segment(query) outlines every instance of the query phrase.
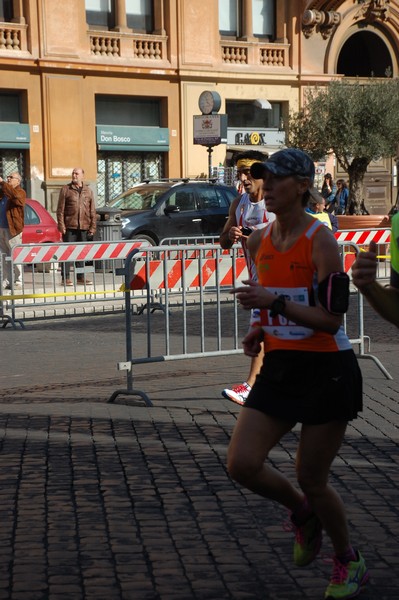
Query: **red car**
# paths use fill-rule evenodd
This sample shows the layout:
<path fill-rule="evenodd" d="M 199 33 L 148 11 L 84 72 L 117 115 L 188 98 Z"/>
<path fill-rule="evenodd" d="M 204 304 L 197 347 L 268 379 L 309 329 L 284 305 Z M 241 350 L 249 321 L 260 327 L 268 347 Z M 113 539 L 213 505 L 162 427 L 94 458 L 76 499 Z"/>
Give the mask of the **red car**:
<path fill-rule="evenodd" d="M 35 243 L 33 244 L 60 242 L 62 237 L 57 228 L 57 223 L 47 210 L 36 200 L 28 198 L 27 197 L 25 207 L 25 224 L 22 235 L 22 244 Z"/>

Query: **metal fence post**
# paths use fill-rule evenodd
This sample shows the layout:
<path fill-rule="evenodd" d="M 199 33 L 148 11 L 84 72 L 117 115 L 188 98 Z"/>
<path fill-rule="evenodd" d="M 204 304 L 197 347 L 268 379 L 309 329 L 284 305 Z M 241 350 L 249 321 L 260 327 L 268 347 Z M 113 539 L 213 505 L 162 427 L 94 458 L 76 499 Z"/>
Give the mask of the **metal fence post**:
<path fill-rule="evenodd" d="M 129 395 L 138 396 L 142 398 L 147 406 L 153 406 L 151 401 L 147 395 L 142 391 L 133 389 L 133 382 L 132 361 L 133 357 L 132 352 L 132 329 L 131 322 L 130 279 L 130 267 L 133 256 L 139 252 L 138 249 L 134 249 L 129 252 L 125 260 L 124 267 L 116 269 L 116 275 L 124 275 L 125 314 L 125 323 L 126 361 L 118 363 L 118 370 L 126 370 L 126 381 L 127 385 L 126 389 L 120 389 L 115 391 L 108 400 L 109 403 L 113 403 L 118 395 Z"/>

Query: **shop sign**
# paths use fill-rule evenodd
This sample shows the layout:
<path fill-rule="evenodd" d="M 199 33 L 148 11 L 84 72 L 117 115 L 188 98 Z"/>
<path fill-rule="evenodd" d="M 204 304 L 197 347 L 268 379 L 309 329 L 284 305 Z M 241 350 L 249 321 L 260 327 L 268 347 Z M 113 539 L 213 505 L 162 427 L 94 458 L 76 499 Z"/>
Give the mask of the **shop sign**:
<path fill-rule="evenodd" d="M 209 146 L 212 146 L 227 142 L 227 115 L 223 114 L 212 114 L 210 115 L 206 115 L 194 116 L 194 144 Z"/>
<path fill-rule="evenodd" d="M 242 144 L 243 145 L 266 145 L 266 141 L 265 134 L 257 132 L 248 133 L 244 133 L 240 132 L 235 135 L 235 144 L 238 145 Z"/>
<path fill-rule="evenodd" d="M 27 149 L 30 147 L 30 128 L 28 124 L 14 123 L 3 123 L 0 124 L 0 148 L 4 149 L 5 148 L 14 149 L 12 148 Z"/>
<path fill-rule="evenodd" d="M 145 127 L 96 125 L 97 144 L 100 150 L 143 151 L 169 151 L 169 132 L 168 128 L 152 127 Z"/>
<path fill-rule="evenodd" d="M 228 128 L 228 145 L 232 145 L 237 146 L 241 145 L 246 146 L 277 146 L 284 145 L 285 141 L 285 132 L 277 129 L 268 129 L 256 130 L 244 128 L 240 130 Z"/>

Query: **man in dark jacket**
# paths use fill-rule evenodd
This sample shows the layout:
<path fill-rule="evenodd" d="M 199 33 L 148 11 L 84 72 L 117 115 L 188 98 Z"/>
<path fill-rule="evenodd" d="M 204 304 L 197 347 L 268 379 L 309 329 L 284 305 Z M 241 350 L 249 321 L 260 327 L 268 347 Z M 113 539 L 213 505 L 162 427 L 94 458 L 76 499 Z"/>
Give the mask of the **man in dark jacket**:
<path fill-rule="evenodd" d="M 0 177 L 0 251 L 3 261 L 3 284 L 6 289 L 11 289 L 12 277 L 11 266 L 11 262 L 5 258 L 11 256 L 11 251 L 14 246 L 22 243 L 22 233 L 24 226 L 24 210 L 26 198 L 26 192 L 20 187 L 21 177 L 18 172 L 14 172 L 7 176 L 7 182 Z M 21 287 L 21 271 L 19 265 L 14 265 L 14 287 Z"/>
<path fill-rule="evenodd" d="M 82 168 L 74 168 L 72 175 L 72 181 L 68 184 L 62 187 L 60 192 L 57 210 L 57 216 L 58 228 L 63 237 L 64 242 L 82 242 L 92 239 L 94 233 L 96 229 L 96 212 L 94 198 L 92 190 L 87 185 L 83 183 L 84 171 Z M 74 284 L 70 278 L 70 263 L 63 263 L 63 284 L 69 286 Z M 84 284 L 91 284 L 92 282 L 79 273 L 76 278 L 77 283 Z M 82 266 L 82 263 L 76 263 L 76 267 Z"/>

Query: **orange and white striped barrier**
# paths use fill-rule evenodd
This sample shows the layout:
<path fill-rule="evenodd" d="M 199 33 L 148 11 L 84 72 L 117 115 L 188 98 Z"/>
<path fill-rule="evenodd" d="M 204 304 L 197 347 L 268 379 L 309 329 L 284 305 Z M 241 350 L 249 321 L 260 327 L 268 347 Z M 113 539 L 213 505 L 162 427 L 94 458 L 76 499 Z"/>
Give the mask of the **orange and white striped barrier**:
<path fill-rule="evenodd" d="M 134 275 L 130 283 L 130 290 L 143 290 L 149 285 L 152 289 L 200 288 L 198 287 L 232 286 L 237 278 L 247 277 L 246 264 L 244 257 L 238 257 L 234 262 L 234 269 L 230 258 L 219 254 L 218 257 L 209 258 L 209 250 L 201 264 L 198 259 L 184 258 L 177 260 L 167 260 L 166 264 L 163 260 L 150 260 L 148 266 L 144 263 L 140 263 L 140 268 Z M 165 265 L 167 269 L 165 274 Z"/>
<path fill-rule="evenodd" d="M 372 240 L 378 244 L 386 243 L 390 243 L 390 229 L 372 229 L 368 230 L 346 230 L 338 231 L 334 234 L 338 242 L 349 242 L 354 243 L 360 246 L 369 245 Z"/>
<path fill-rule="evenodd" d="M 11 258 L 13 263 L 20 264 L 37 264 L 41 263 L 85 261 L 122 259 L 126 257 L 131 250 L 138 248 L 149 247 L 148 241 L 133 240 L 127 241 L 92 242 L 65 243 L 53 244 L 29 245 L 21 245 L 15 246 L 12 250 Z"/>
<path fill-rule="evenodd" d="M 242 250 L 238 247 L 233 266 L 229 250 L 219 250 L 216 256 L 218 244 L 210 248 L 198 248 L 180 246 L 167 248 L 163 246 L 159 260 L 149 260 L 147 266 L 145 261 L 140 262 L 140 268 L 134 275 L 130 283 L 130 290 L 142 290 L 148 287 L 153 290 L 168 289 L 189 289 L 208 286 L 232 286 L 236 280 L 247 276 L 245 259 L 242 255 Z M 358 230 L 349 230 L 336 232 L 335 237 L 341 246 L 345 244 L 368 245 L 372 240 L 379 244 L 387 244 L 390 240 L 390 229 L 375 229 L 362 231 Z M 352 250 L 344 253 L 344 270 L 349 274 L 356 255 Z M 199 264 L 200 254 L 203 262 Z M 144 251 L 141 258 L 145 258 Z"/>
<path fill-rule="evenodd" d="M 335 232 L 335 236 L 338 242 L 342 244 L 348 243 L 353 243 L 360 247 L 361 252 L 364 246 L 368 246 L 372 240 L 374 242 L 378 245 L 386 245 L 390 243 L 391 229 L 371 229 L 369 230 L 344 230 Z M 344 252 L 343 258 L 344 266 L 344 271 L 350 275 L 352 266 L 356 258 L 356 254 L 352 250 L 348 252 Z M 377 258 L 382 259 L 388 258 L 386 252 L 378 254 Z"/>

